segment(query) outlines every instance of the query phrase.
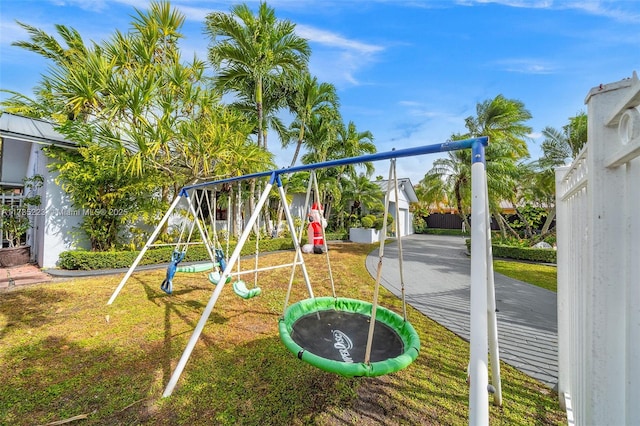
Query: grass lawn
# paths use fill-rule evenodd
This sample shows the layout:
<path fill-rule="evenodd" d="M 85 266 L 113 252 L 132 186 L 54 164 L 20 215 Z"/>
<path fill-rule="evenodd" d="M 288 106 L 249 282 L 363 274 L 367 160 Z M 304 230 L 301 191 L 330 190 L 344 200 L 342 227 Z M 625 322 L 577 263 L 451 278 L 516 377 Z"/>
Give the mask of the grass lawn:
<path fill-rule="evenodd" d="M 375 378 L 346 378 L 319 370 L 300 361 L 280 343 L 276 323 L 282 312 L 289 276 L 288 268 L 260 273 L 261 296 L 246 301 L 236 296 L 229 285 L 223 291 L 171 398 L 160 396 L 213 290 L 204 273 L 176 274 L 172 297 L 159 290 L 165 272 L 161 270 L 134 274 L 112 306 L 105 305 L 123 275 L 69 280 L 0 293 L 0 424 L 13 425 L 44 424 L 78 416 L 82 425 L 178 425 L 182 424 L 251 425 L 332 425 L 415 424 L 462 425 L 468 423 L 468 389 L 465 370 L 469 355 L 468 343 L 409 307 L 409 318 L 421 337 L 422 351 L 417 360 L 404 371 Z M 567 423 L 553 391 L 505 363 L 501 364 L 504 406 L 490 408 L 491 425 L 553 425 Z M 365 258 L 372 246 L 338 242 L 330 250 L 334 278 L 339 296 L 372 300 L 373 282 L 365 267 Z M 324 256 L 308 256 L 307 267 L 317 296 L 330 295 Z M 261 256 L 260 267 L 291 262 L 291 251 Z M 401 301 L 382 288 L 380 304 L 401 313 Z M 292 294 L 292 302 L 308 297 L 299 273 Z"/>
<path fill-rule="evenodd" d="M 521 262 L 505 260 L 494 260 L 493 264 L 494 268 L 494 272 L 500 273 L 509 277 L 535 285 L 552 291 L 557 293 L 557 270 L 556 266 L 538 264 L 534 263 Z"/>

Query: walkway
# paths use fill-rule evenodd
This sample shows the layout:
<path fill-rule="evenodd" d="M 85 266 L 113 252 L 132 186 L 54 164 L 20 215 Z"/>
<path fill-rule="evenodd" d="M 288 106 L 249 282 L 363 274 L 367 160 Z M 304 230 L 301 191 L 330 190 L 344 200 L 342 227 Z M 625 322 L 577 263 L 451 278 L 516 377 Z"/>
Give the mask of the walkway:
<path fill-rule="evenodd" d="M 406 297 L 409 304 L 469 342 L 470 305 L 469 301 L 470 259 L 467 255 L 463 237 L 418 234 L 402 238 L 403 254 L 403 265 Z M 495 283 L 500 359 L 552 388 L 557 385 L 557 324 L 556 293 L 495 273 Z M 400 295 L 400 285 L 397 243 L 386 244 L 381 284 L 396 295 Z M 366 260 L 367 268 L 374 278 L 378 261 L 377 249 Z"/>
<path fill-rule="evenodd" d="M 12 290 L 19 287 L 32 284 L 52 281 L 52 277 L 46 273 L 41 271 L 36 265 L 30 264 L 11 267 L 0 268 L 0 290 Z"/>

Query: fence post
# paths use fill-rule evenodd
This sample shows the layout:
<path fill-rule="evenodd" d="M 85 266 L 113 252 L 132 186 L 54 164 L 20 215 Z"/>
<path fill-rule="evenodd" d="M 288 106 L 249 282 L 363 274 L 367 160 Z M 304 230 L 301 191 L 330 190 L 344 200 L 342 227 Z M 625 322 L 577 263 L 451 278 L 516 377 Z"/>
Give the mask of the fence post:
<path fill-rule="evenodd" d="M 584 325 L 587 330 L 587 372 L 591 385 L 585 389 L 587 397 L 583 404 L 587 414 L 585 421 L 594 424 L 625 424 L 625 323 L 625 254 L 627 250 L 624 202 L 625 188 L 625 171 L 624 167 L 608 168 L 606 161 L 616 149 L 619 140 L 616 128 L 607 126 L 611 113 L 617 108 L 629 85 L 627 80 L 592 89 L 586 100 L 588 107 L 588 130 L 589 152 L 587 165 L 589 172 L 587 186 L 590 217 L 587 225 L 590 236 L 587 255 L 590 260 L 591 282 L 587 281 L 586 296 L 591 308 L 590 315 L 586 316 Z"/>
<path fill-rule="evenodd" d="M 571 365 L 569 353 L 570 349 L 569 345 L 570 339 L 569 326 L 570 322 L 569 299 L 569 254 L 570 228 L 566 226 L 558 226 L 556 234 L 557 256 L 557 315 L 558 327 L 557 331 L 558 337 L 558 380 L 557 389 L 560 405 L 563 410 L 567 410 L 564 393 L 571 394 L 569 369 Z M 556 200 L 557 224 L 568 224 L 571 219 L 571 212 L 564 205 L 562 188 L 562 180 L 571 167 L 565 166 L 556 169 Z"/>

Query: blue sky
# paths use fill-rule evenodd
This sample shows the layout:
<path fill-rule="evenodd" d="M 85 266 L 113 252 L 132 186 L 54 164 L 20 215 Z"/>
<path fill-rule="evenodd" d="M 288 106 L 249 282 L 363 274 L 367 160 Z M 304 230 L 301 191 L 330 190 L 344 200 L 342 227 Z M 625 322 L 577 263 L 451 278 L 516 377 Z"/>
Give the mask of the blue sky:
<path fill-rule="evenodd" d="M 343 120 L 355 122 L 359 130 L 370 130 L 374 135 L 378 152 L 444 142 L 454 133 L 465 131 L 464 118 L 475 113 L 476 104 L 499 94 L 522 101 L 534 117 L 527 123 L 533 128 L 529 145 L 532 160 L 540 156 L 541 130 L 548 125 L 560 129 L 569 118 L 586 109 L 584 99 L 592 87 L 630 77 L 634 70 L 640 71 L 640 2 L 635 0 L 607 1 L 578 0 L 396 0 L 278 0 L 268 2 L 280 19 L 287 19 L 297 24 L 297 33 L 309 40 L 312 51 L 310 70 L 319 80 L 334 84 L 339 92 Z M 3 0 L 0 4 L 0 88 L 30 94 L 48 64 L 37 55 L 12 46 L 12 42 L 28 38 L 14 22 L 18 20 L 55 34 L 54 24 L 63 24 L 77 29 L 86 41 L 101 41 L 110 37 L 116 29 L 127 31 L 136 7 L 144 10 L 149 2 L 144 0 Z M 186 15 L 181 46 L 184 59 L 190 59 L 193 53 L 205 60 L 208 41 L 201 28 L 206 14 L 213 11 L 229 11 L 232 1 L 175 0 L 170 3 Z M 398 159 L 398 175 L 418 183 L 436 156 Z M 292 150 L 276 152 L 279 166 L 289 165 Z M 387 176 L 388 164 L 377 163 L 376 174 Z M 272 136 L 269 147 L 275 151 L 277 142 Z M 245 1 L 255 9 L 257 1 Z"/>

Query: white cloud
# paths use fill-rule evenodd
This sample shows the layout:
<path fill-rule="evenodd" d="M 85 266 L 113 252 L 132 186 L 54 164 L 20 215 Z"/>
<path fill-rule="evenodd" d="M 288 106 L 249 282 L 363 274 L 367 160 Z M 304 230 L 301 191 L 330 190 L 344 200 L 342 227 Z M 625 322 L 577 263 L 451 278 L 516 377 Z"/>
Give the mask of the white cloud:
<path fill-rule="evenodd" d="M 542 60 L 527 58 L 515 58 L 513 59 L 507 59 L 495 61 L 493 63 L 504 71 L 516 73 L 529 74 L 551 74 L 557 72 L 557 67 L 554 65 Z"/>
<path fill-rule="evenodd" d="M 465 6 L 473 6 L 479 4 L 497 4 L 509 7 L 537 9 L 573 9 L 582 11 L 589 14 L 612 19 L 619 22 L 636 23 L 640 23 L 640 13 L 638 9 L 636 0 L 623 2 L 612 0 L 517 0 L 458 0 L 455 4 Z"/>
<path fill-rule="evenodd" d="M 401 106 L 414 107 L 420 107 L 422 104 L 420 102 L 414 101 L 400 101 L 397 103 Z"/>
<path fill-rule="evenodd" d="M 436 119 L 441 123 L 447 122 L 445 123 L 457 124 L 464 123 L 464 117 L 458 114 L 454 114 L 449 111 L 431 108 L 423 103 L 418 101 L 404 100 L 398 102 L 398 105 L 402 107 L 406 107 L 406 112 L 405 116 L 415 117 L 429 119 Z"/>
<path fill-rule="evenodd" d="M 498 4 L 511 7 L 524 8 L 548 8 L 552 6 L 553 2 L 552 0 L 458 0 L 456 3 L 459 5 L 472 6 L 476 4 Z"/>
<path fill-rule="evenodd" d="M 49 2 L 56 6 L 62 7 L 71 6 L 77 7 L 85 10 L 97 12 L 104 10 L 106 8 L 108 1 L 104 0 L 53 0 Z"/>
<path fill-rule="evenodd" d="M 26 31 L 21 27 L 13 20 L 5 20 L 3 19 L 0 23 L 0 43 L 3 47 L 8 46 L 12 43 L 16 41 L 26 37 L 27 35 Z M 3 52 L 3 56 L 7 53 Z"/>
<path fill-rule="evenodd" d="M 230 11 L 227 9 L 220 9 L 189 6 L 185 4 L 176 3 L 172 3 L 172 6 L 179 10 L 179 11 L 185 15 L 186 20 L 198 22 L 204 24 L 207 15 L 214 12 L 222 12 L 227 13 Z"/>
<path fill-rule="evenodd" d="M 543 136 L 541 132 L 533 132 L 525 136 L 533 140 L 536 140 L 542 138 Z"/>
<path fill-rule="evenodd" d="M 576 9 L 592 15 L 600 16 L 612 19 L 616 21 L 630 23 L 640 23 L 640 13 L 638 9 L 636 1 L 623 2 L 601 1 L 586 1 L 582 0 L 565 4 L 561 3 L 557 3 L 559 7 Z M 622 8 L 626 5 L 631 5 L 632 10 Z"/>
<path fill-rule="evenodd" d="M 366 84 L 357 77 L 358 73 L 375 61 L 378 54 L 385 50 L 385 47 L 347 38 L 340 34 L 306 25 L 296 24 L 296 34 L 308 40 L 313 47 L 313 53 L 310 64 L 311 72 L 324 81 L 330 81 L 338 87 L 342 85 L 352 86 Z"/>
<path fill-rule="evenodd" d="M 359 53 L 360 54 L 370 55 L 378 52 L 384 50 L 383 46 L 379 46 L 348 39 L 336 33 L 320 29 L 305 25 L 297 24 L 296 27 L 296 33 L 300 36 L 305 38 L 312 42 L 332 47 L 336 47 L 341 49 Z"/>

